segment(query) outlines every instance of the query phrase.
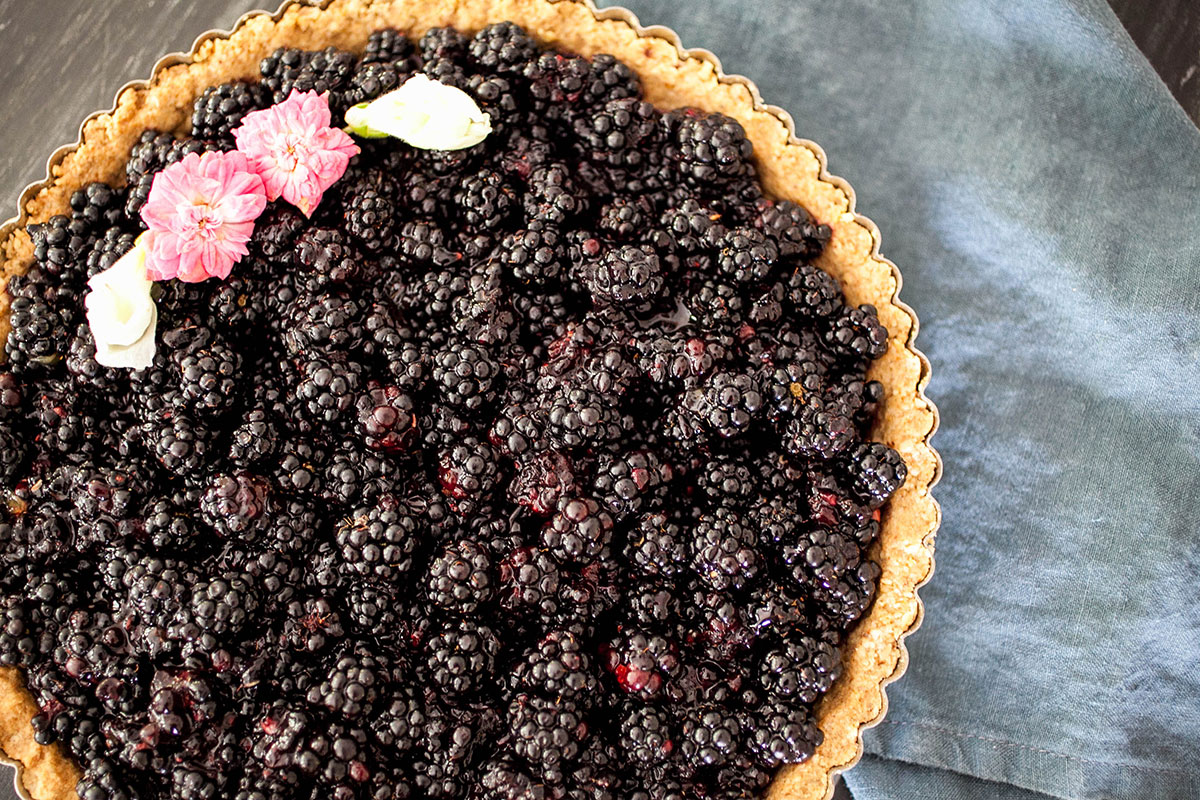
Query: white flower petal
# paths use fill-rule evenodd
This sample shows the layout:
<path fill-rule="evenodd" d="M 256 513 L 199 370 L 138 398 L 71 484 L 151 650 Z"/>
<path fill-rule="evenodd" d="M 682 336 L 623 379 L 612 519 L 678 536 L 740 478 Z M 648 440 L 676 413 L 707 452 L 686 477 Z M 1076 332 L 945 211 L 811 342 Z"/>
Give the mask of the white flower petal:
<path fill-rule="evenodd" d="M 363 106 L 352 108 L 346 113 L 346 121 L 359 135 L 376 136 L 382 133 L 396 137 L 416 148 L 435 150 L 454 150 L 468 148 L 484 140 L 491 132 L 490 118 L 468 94 L 457 88 L 440 83 L 418 72 L 398 88 Z"/>
<path fill-rule="evenodd" d="M 104 366 L 136 368 L 147 366 L 154 353 L 154 338 L 157 321 L 157 310 L 150 293 L 154 283 L 146 275 L 146 248 L 144 237 L 139 237 L 133 249 L 109 268 L 88 280 L 90 290 L 84 298 L 88 321 L 97 349 L 96 361 Z"/>

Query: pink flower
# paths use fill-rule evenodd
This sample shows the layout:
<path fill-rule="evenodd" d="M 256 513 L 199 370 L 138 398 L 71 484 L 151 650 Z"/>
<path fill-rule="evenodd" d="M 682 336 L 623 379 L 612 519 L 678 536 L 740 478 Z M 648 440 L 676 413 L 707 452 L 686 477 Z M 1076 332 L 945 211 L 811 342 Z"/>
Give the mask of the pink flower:
<path fill-rule="evenodd" d="M 331 114 L 326 95 L 293 90 L 286 100 L 269 108 L 247 114 L 234 134 L 238 149 L 246 154 L 253 168 L 263 179 L 269 199 L 283 198 L 309 216 L 319 203 L 324 192 L 345 173 L 351 157 L 359 152 L 351 137 L 340 129 L 331 127 Z"/>
<path fill-rule="evenodd" d="M 262 212 L 267 202 L 262 179 L 252 171 L 244 154 L 237 152 L 210 152 L 202 155 L 193 153 L 155 175 L 148 198 L 140 214 L 148 228 L 146 270 L 152 280 L 180 279 L 186 282 L 199 282 L 211 277 L 226 278 L 234 264 L 246 255 L 255 220 Z"/>

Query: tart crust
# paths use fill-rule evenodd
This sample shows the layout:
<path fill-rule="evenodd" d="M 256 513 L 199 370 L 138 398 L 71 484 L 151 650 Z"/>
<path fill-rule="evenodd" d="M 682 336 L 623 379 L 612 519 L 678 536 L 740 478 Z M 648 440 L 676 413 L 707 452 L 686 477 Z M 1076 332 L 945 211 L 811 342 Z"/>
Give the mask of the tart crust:
<path fill-rule="evenodd" d="M 126 156 L 144 128 L 186 132 L 193 98 L 208 86 L 239 78 L 256 78 L 258 61 L 281 45 L 313 49 L 331 45 L 360 52 L 372 30 L 389 26 L 414 34 L 445 24 L 470 33 L 492 22 L 512 19 L 544 44 L 588 55 L 610 52 L 640 74 L 647 99 L 662 109 L 689 105 L 738 118 L 753 141 L 760 178 L 770 195 L 799 202 L 833 229 L 832 239 L 818 264 L 840 280 L 850 303 L 874 303 L 890 336 L 888 352 L 872 366 L 869 376 L 885 385 L 885 399 L 872 436 L 899 451 L 910 469 L 907 482 L 886 505 L 874 553 L 882 568 L 877 599 L 844 645 L 844 673 L 816 710 L 824 742 L 810 761 L 779 771 L 767 794 L 768 800 L 817 800 L 833 796 L 833 776 L 856 763 L 862 752 L 862 730 L 881 721 L 887 705 L 885 686 L 905 672 L 908 658 L 903 639 L 919 626 L 924 610 L 917 592 L 933 572 L 933 546 L 941 511 L 929 491 L 941 475 L 941 460 L 928 442 L 938 424 L 937 409 L 923 394 L 931 368 L 914 344 L 918 324 L 915 314 L 898 298 L 902 278 L 894 265 L 878 253 L 879 233 L 873 222 L 855 213 L 855 194 L 846 182 L 827 173 L 825 154 L 817 144 L 795 138 L 792 119 L 783 110 L 764 104 L 751 81 L 723 73 L 717 58 L 706 50 L 684 50 L 674 32 L 661 26 L 642 27 L 631 12 L 617 7 L 598 11 L 589 0 L 333 0 L 319 4 L 288 1 L 275 13 L 253 12 L 239 20 L 232 33 L 214 31 L 199 37 L 190 54 L 168 55 L 156 65 L 151 81 L 130 83 L 118 93 L 113 110 L 91 116 L 82 126 L 79 142 L 56 151 L 49 160 L 47 181 L 30 185 L 20 197 L 20 216 L 0 226 L 0 285 L 29 268 L 33 246 L 23 226 L 69 211 L 68 200 L 73 188 L 90 181 L 121 182 Z M 34 800 L 72 800 L 80 769 L 57 747 L 34 744 L 29 721 L 37 710 L 16 669 L 0 667 L 0 751 L 19 766 L 18 786 Z M 8 331 L 8 295 L 0 292 L 0 342 Z"/>

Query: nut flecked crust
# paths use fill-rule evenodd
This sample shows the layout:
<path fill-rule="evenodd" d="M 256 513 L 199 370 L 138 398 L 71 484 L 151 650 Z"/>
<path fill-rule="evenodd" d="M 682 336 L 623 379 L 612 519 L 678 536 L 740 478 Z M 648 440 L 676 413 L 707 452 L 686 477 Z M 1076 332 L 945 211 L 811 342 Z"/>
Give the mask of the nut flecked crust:
<path fill-rule="evenodd" d="M 647 100 L 664 109 L 690 105 L 739 119 L 753 143 L 760 179 L 769 195 L 798 202 L 833 229 L 832 240 L 817 263 L 840 280 L 849 303 L 873 303 L 889 333 L 889 351 L 870 368 L 869 376 L 885 385 L 885 398 L 871 435 L 900 452 L 909 467 L 908 480 L 885 507 L 880 536 L 872 551 L 882 569 L 876 600 L 844 645 L 844 673 L 816 709 L 825 741 L 808 762 L 781 770 L 767 792 L 767 800 L 819 800 L 832 796 L 832 776 L 857 762 L 862 752 L 861 731 L 881 721 L 887 705 L 885 686 L 903 673 L 909 658 L 902 639 L 920 624 L 923 610 L 917 591 L 932 575 L 934 539 L 941 511 L 929 491 L 941 475 L 941 459 L 928 443 L 938 424 L 936 407 L 924 396 L 930 365 L 913 344 L 917 331 L 916 315 L 899 300 L 900 276 L 895 266 L 878 254 L 879 234 L 874 224 L 854 212 L 854 192 L 844 181 L 827 173 L 822 148 L 794 136 L 792 120 L 782 109 L 764 105 L 755 86 L 743 77 L 724 75 L 716 57 L 705 50 L 683 50 L 675 33 L 661 26 L 643 28 L 631 12 L 617 7 L 597 11 L 589 0 L 340 0 L 318 4 L 288 1 L 276 13 L 254 12 L 241 18 L 232 33 L 212 32 L 199 38 L 190 53 L 162 58 L 149 82 L 132 83 L 120 91 L 113 110 L 90 117 L 82 126 L 80 141 L 51 155 L 47 181 L 29 186 L 20 198 L 20 216 L 0 226 L 0 285 L 29 268 L 33 246 L 23 227 L 69 211 L 68 200 L 73 188 L 90 181 L 121 182 L 127 154 L 144 128 L 186 132 L 193 100 L 205 87 L 240 78 L 257 78 L 258 61 L 281 45 L 313 49 L 331 45 L 360 53 L 371 31 L 388 26 L 416 35 L 431 27 L 449 25 L 469 33 L 501 19 L 515 21 L 544 44 L 588 55 L 611 53 L 639 73 Z M 71 800 L 80 772 L 58 747 L 34 744 L 29 721 L 37 710 L 16 668 L 0 668 L 0 752 L 18 764 L 20 787 L 34 800 Z M 8 297 L 0 292 L 0 342 L 8 333 Z"/>

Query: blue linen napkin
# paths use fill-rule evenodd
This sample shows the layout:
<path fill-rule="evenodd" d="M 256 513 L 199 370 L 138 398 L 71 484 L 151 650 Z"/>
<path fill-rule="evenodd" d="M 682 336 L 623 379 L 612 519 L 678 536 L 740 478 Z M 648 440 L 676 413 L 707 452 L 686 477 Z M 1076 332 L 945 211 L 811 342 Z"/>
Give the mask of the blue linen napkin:
<path fill-rule="evenodd" d="M 888 718 L 864 738 L 868 757 L 845 777 L 856 799 L 931 798 L 1026 800 L 1037 797 L 1194 800 L 1200 793 L 1200 284 L 1200 136 L 1101 0 L 924 0 L 914 3 L 861 0 L 706 0 L 627 0 L 643 22 L 670 25 L 688 46 L 709 48 L 733 71 L 754 78 L 767 100 L 792 112 L 799 134 L 824 145 L 832 172 L 848 179 L 858 192 L 859 208 L 882 229 L 883 250 L 905 274 L 903 296 L 923 321 L 919 343 L 933 363 L 929 393 L 941 409 L 942 427 L 934 442 L 945 460 L 945 478 L 935 493 L 944 509 L 934 580 L 922 593 L 928 610 L 923 628 L 908 641 L 913 665 L 891 691 Z"/>

